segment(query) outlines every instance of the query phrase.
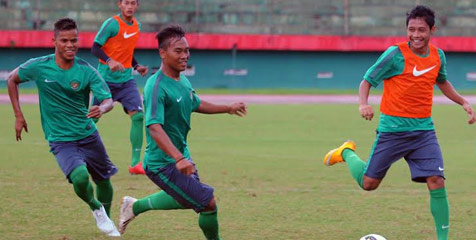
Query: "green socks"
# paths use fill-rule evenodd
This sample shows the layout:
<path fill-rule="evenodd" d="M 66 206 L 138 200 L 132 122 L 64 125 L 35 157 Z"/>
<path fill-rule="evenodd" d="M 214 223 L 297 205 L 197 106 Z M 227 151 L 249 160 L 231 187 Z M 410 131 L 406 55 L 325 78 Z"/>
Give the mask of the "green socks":
<path fill-rule="evenodd" d="M 435 224 L 437 237 L 438 240 L 447 240 L 449 232 L 449 205 L 445 187 L 433 190 L 430 190 L 430 206 L 431 212 L 433 216 Z"/>
<path fill-rule="evenodd" d="M 346 149 L 342 152 L 342 156 L 345 161 L 346 162 L 351 174 L 354 179 L 359 185 L 362 189 L 363 187 L 363 177 L 366 166 L 366 163 L 359 158 L 355 153 L 355 152 L 350 149 Z"/>
<path fill-rule="evenodd" d="M 133 212 L 136 216 L 144 212 L 151 210 L 164 210 L 183 209 L 185 208 L 169 195 L 163 191 L 150 195 L 144 198 L 138 200 L 134 203 L 133 208 Z M 220 238 L 218 233 L 219 227 L 217 216 L 217 210 L 213 211 L 207 212 L 201 212 L 199 215 L 199 225 L 203 232 L 207 240 L 219 240 Z"/>
<path fill-rule="evenodd" d="M 134 203 L 133 208 L 133 212 L 136 216 L 144 212 L 151 210 L 165 210 L 180 209 L 184 209 L 184 207 L 182 206 L 174 199 L 169 195 L 163 191 L 159 191 L 161 192 L 155 193 L 144 198 L 138 200 Z"/>
<path fill-rule="evenodd" d="M 139 163 L 140 162 L 140 158 L 143 141 L 143 113 L 141 112 L 137 112 L 137 113 L 131 116 L 131 121 L 130 136 L 130 140 L 132 148 L 132 154 L 131 167 L 133 167 Z"/>
<path fill-rule="evenodd" d="M 100 201 L 104 207 L 106 212 L 109 217 L 110 215 L 110 210 L 113 197 L 113 188 L 110 180 L 108 179 L 109 180 L 105 180 L 97 182 L 96 183 L 96 194 L 98 201 Z"/>
<path fill-rule="evenodd" d="M 207 240 L 218 240 L 220 239 L 219 234 L 219 227 L 217 215 L 218 210 L 218 206 L 215 211 L 205 212 L 201 212 L 199 215 L 199 220 L 198 220 L 200 228 L 201 228 Z"/>
<path fill-rule="evenodd" d="M 85 165 L 81 165 L 76 168 L 70 173 L 69 178 L 73 184 L 74 190 L 78 197 L 79 197 L 90 206 L 91 210 L 99 209 L 101 207 L 101 203 L 96 199 L 94 197 L 93 188 L 89 180 L 89 174 Z"/>

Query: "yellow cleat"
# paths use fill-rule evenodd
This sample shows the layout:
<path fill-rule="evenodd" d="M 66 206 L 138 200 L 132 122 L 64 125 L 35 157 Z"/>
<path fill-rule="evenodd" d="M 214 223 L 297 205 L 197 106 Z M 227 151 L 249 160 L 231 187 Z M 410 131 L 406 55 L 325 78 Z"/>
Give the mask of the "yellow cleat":
<path fill-rule="evenodd" d="M 344 160 L 342 156 L 342 152 L 346 149 L 350 149 L 354 151 L 355 151 L 356 147 L 355 143 L 353 141 L 349 140 L 345 142 L 344 142 L 341 146 L 328 152 L 324 158 L 323 163 L 328 166 L 330 166 L 340 162 L 344 162 Z"/>

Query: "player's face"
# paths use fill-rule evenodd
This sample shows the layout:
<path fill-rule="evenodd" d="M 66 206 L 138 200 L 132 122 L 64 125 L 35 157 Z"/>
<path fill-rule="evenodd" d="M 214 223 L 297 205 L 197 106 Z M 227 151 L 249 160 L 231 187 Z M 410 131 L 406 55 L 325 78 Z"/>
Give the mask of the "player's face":
<path fill-rule="evenodd" d="M 136 0 L 122 0 L 120 1 L 119 1 L 118 5 L 121 11 L 122 16 L 123 16 L 126 18 L 132 18 L 134 15 L 137 9 L 138 5 L 138 1 Z"/>
<path fill-rule="evenodd" d="M 55 46 L 55 54 L 59 57 L 66 61 L 70 61 L 74 60 L 75 55 L 78 49 L 78 31 L 75 29 L 71 29 L 73 30 L 59 31 L 57 34 L 53 39 Z"/>
<path fill-rule="evenodd" d="M 415 18 L 409 20 L 407 28 L 407 33 L 408 39 L 410 43 L 410 47 L 413 52 L 420 54 L 426 54 L 428 49 L 428 44 L 431 36 L 437 27 L 433 26 L 430 30 L 429 26 L 423 18 Z"/>
<path fill-rule="evenodd" d="M 185 71 L 190 56 L 189 45 L 185 37 L 178 39 L 172 39 L 169 45 L 166 49 L 160 49 L 160 53 L 162 60 L 163 64 L 177 72 Z"/>

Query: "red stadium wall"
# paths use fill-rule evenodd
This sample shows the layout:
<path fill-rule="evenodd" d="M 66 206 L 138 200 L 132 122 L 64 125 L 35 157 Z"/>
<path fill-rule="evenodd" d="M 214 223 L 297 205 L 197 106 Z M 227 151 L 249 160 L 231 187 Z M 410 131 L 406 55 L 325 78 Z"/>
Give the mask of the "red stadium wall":
<path fill-rule="evenodd" d="M 218 34 L 188 33 L 187 38 L 191 48 L 195 49 L 212 50 L 227 50 L 232 49 L 234 45 L 239 50 L 260 50 L 283 51 L 383 51 L 389 46 L 398 42 L 407 40 L 405 37 L 399 37 L 391 36 L 387 37 L 365 36 L 347 36 L 305 35 L 234 35 Z M 0 47 L 9 48 L 9 47 L 22 48 L 46 48 L 53 47 L 51 40 L 53 36 L 52 31 L 0 31 Z M 476 37 L 432 37 L 432 43 L 445 51 L 452 52 L 476 52 Z M 136 48 L 141 49 L 154 49 L 158 46 L 155 37 L 155 33 L 142 33 Z M 79 46 L 82 48 L 91 48 L 96 32 L 80 32 Z"/>

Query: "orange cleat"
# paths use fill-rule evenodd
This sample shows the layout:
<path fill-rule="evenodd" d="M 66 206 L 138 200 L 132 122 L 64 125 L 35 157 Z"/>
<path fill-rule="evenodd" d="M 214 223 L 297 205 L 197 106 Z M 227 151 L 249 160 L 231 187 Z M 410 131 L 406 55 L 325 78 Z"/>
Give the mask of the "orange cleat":
<path fill-rule="evenodd" d="M 356 147 L 355 143 L 353 141 L 349 140 L 345 142 L 341 146 L 328 152 L 324 158 L 323 163 L 324 161 L 324 165 L 330 166 L 340 162 L 344 162 L 342 155 L 343 150 L 348 149 L 352 149 L 350 150 L 355 151 Z"/>
<path fill-rule="evenodd" d="M 130 167 L 129 165 L 129 173 L 132 175 L 144 175 L 146 174 L 141 162 L 140 162 L 133 167 Z"/>

